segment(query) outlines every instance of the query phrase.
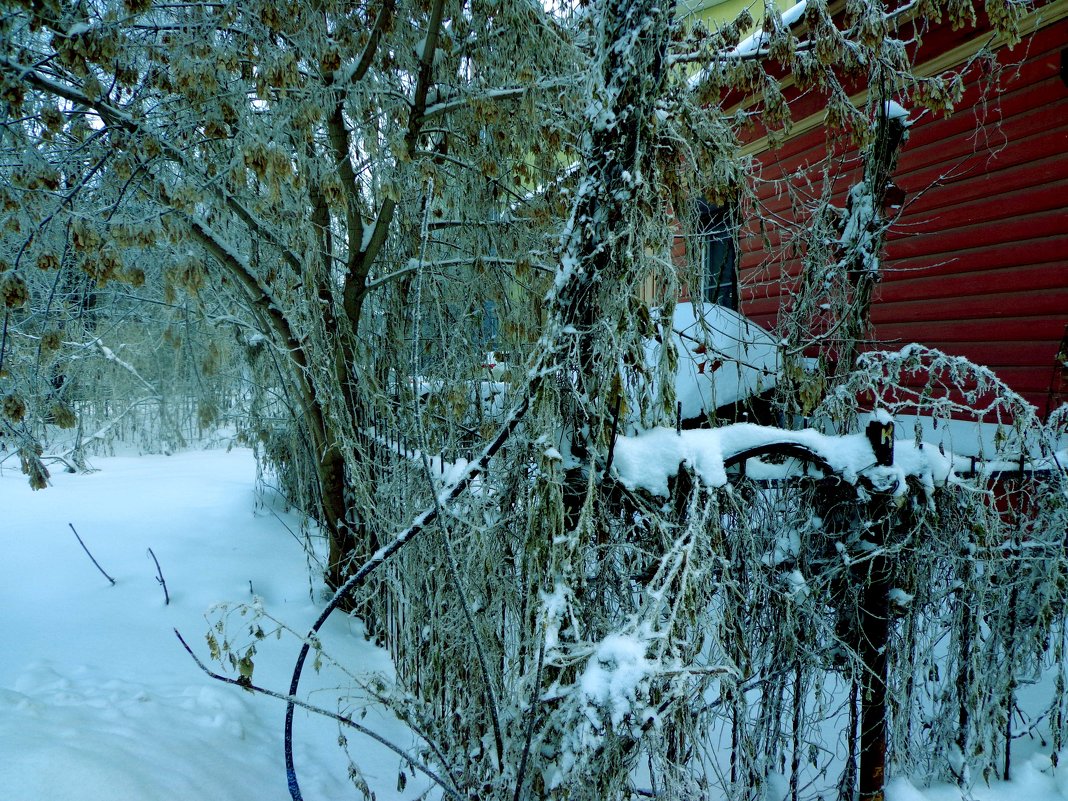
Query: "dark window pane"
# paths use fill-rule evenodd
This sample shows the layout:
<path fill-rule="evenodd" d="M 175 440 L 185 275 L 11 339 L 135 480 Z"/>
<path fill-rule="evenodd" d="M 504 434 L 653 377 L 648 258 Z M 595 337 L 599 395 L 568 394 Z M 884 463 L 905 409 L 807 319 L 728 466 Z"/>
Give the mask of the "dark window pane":
<path fill-rule="evenodd" d="M 735 228 L 730 206 L 715 206 L 701 202 L 699 206 L 701 242 L 702 296 L 705 301 L 736 310 L 738 306 L 737 277 L 736 271 L 737 251 Z"/>

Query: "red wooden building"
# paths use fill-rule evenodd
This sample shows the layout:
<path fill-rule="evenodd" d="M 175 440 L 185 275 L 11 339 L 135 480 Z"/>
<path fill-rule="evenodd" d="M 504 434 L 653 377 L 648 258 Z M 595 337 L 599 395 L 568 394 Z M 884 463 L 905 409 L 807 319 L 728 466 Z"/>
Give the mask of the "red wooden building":
<path fill-rule="evenodd" d="M 910 127 L 892 176 L 903 202 L 900 216 L 888 233 L 871 307 L 875 346 L 895 348 L 914 341 L 987 366 L 1045 416 L 1068 400 L 1068 33 L 1068 0 L 1053 0 L 1033 11 L 1025 20 L 1023 41 L 1011 48 L 980 20 L 978 27 L 955 31 L 947 22 L 927 31 L 916 59 L 921 76 L 959 70 L 965 86 L 963 99 L 949 116 L 909 109 Z M 794 122 L 787 140 L 775 148 L 766 137 L 751 142 L 746 149 L 759 161 L 761 181 L 756 191 L 765 221 L 781 215 L 784 230 L 763 229 L 774 243 L 785 240 L 797 214 L 782 184 L 818 183 L 828 169 L 832 175 L 836 205 L 845 206 L 845 191 L 860 178 L 861 165 L 850 145 L 833 146 L 830 159 L 822 98 L 786 89 Z M 772 329 L 789 297 L 787 276 L 798 274 L 799 261 L 768 254 L 763 237 L 743 225 L 738 237 L 737 296 L 740 312 Z M 997 55 L 994 60 L 972 58 L 985 46 Z M 863 89 L 858 87 L 855 103 L 864 103 Z M 908 110 L 908 98 L 896 98 Z"/>

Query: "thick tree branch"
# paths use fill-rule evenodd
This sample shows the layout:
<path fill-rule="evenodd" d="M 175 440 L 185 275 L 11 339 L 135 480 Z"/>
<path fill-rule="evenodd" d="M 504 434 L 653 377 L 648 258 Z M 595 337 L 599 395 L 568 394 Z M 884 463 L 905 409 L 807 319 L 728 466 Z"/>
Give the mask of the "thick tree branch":
<path fill-rule="evenodd" d="M 396 0 L 386 0 L 383 4 L 376 19 L 369 38 L 359 59 L 351 62 L 334 73 L 333 81 L 336 85 L 341 86 L 360 81 L 365 75 L 372 64 L 383 34 L 388 23 L 395 14 Z"/>
<path fill-rule="evenodd" d="M 426 108 L 419 120 L 420 125 L 439 117 L 444 116 L 453 111 L 467 106 L 474 102 L 481 100 L 497 100 L 521 97 L 530 91 L 530 87 L 515 87 L 490 91 L 476 97 L 466 96 L 434 104 Z"/>
<path fill-rule="evenodd" d="M 415 154 L 423 123 L 423 116 L 426 109 L 428 93 L 432 78 L 434 55 L 437 50 L 444 10 L 444 0 L 436 0 L 431 12 L 427 34 L 419 61 L 419 68 L 409 115 L 408 126 L 405 138 L 405 147 L 409 156 Z M 383 202 L 368 242 L 361 255 L 362 263 L 359 270 L 365 278 L 385 242 L 397 205 L 396 200 L 388 199 Z M 354 287 L 353 291 L 361 295 L 367 290 L 363 287 Z"/>

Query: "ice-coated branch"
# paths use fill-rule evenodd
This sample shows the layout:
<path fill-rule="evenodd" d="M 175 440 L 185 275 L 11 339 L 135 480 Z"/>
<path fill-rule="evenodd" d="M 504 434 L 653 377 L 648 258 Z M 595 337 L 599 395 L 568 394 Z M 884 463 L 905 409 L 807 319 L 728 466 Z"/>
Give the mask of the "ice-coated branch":
<path fill-rule="evenodd" d="M 499 705 L 493 683 L 493 678 L 488 666 L 485 650 L 478 635 L 470 604 L 446 528 L 442 527 L 443 548 L 450 577 L 456 589 L 466 625 L 471 636 L 477 659 L 483 678 L 499 768 L 504 768 L 504 747 L 500 722 Z M 423 465 L 427 480 L 432 492 L 434 488 L 434 481 L 428 455 L 424 452 L 422 456 Z M 438 518 L 445 516 L 439 507 Z"/>
<path fill-rule="evenodd" d="M 451 502 L 461 495 L 486 469 L 492 459 L 511 437 L 529 409 L 530 397 L 529 391 L 513 409 L 496 436 L 483 450 L 478 459 L 471 462 L 459 477 L 440 492 L 433 504 L 414 518 L 408 527 L 387 544 L 374 553 L 334 594 L 310 629 L 309 636 L 302 646 L 294 666 L 289 694 L 295 697 L 306 659 L 310 649 L 310 642 L 322 627 L 331 613 L 365 582 L 367 578 L 425 530 Z M 284 744 L 288 785 L 293 801 L 302 801 L 293 760 L 292 743 L 294 702 L 289 700 L 286 711 Z"/>
<path fill-rule="evenodd" d="M 169 594 L 165 580 L 158 560 L 151 547 L 147 549 L 147 554 L 154 562 L 157 572 L 156 578 L 163 590 L 165 597 L 165 605 L 169 605 Z"/>
<path fill-rule="evenodd" d="M 362 53 L 359 58 L 348 63 L 335 72 L 333 76 L 334 84 L 343 85 L 361 81 L 371 66 L 384 32 L 393 21 L 396 11 L 396 0 L 386 0 L 382 5 Z"/>
<path fill-rule="evenodd" d="M 427 104 L 435 52 L 437 48 L 444 11 L 444 0 L 438 0 L 433 5 L 419 62 L 419 67 L 411 104 L 407 129 L 404 140 L 409 156 L 415 153 L 423 125 L 423 117 Z M 361 245 L 360 266 L 364 278 L 385 242 L 387 234 L 397 208 L 397 200 L 385 199 L 365 244 Z M 350 291 L 365 291 L 364 287 L 354 284 Z"/>
<path fill-rule="evenodd" d="M 161 395 L 158 389 L 141 375 L 133 365 L 117 356 L 114 351 L 104 345 L 99 338 L 92 341 L 90 345 L 96 348 L 106 360 L 118 366 L 130 374 L 144 385 L 148 389 L 151 394 L 152 399 L 159 400 Z"/>
<path fill-rule="evenodd" d="M 113 586 L 117 583 L 101 566 L 89 550 L 71 522 L 69 526 L 83 549 L 97 568 L 109 582 Z"/>
<path fill-rule="evenodd" d="M 421 117 L 420 122 L 422 123 L 447 114 L 455 110 L 469 106 L 473 101 L 484 100 L 490 101 L 497 100 L 510 99 L 522 96 L 531 90 L 527 87 L 515 87 L 511 88 L 493 90 L 485 93 L 475 98 L 467 96 L 460 98 L 440 102 L 426 108 Z"/>
<path fill-rule="evenodd" d="M 92 98 L 78 88 L 62 81 L 54 79 L 33 68 L 26 67 L 8 58 L 0 56 L 0 73 L 6 73 L 17 80 L 24 81 L 34 88 L 49 95 L 69 101 L 75 105 L 93 109 L 104 123 L 133 135 L 153 139 L 166 159 L 195 174 L 197 170 L 191 165 L 189 157 L 162 137 L 156 137 L 141 121 L 106 100 Z M 276 248 L 290 267 L 299 272 L 302 264 L 301 258 L 283 243 L 273 232 L 270 225 L 259 218 L 227 190 L 222 182 L 206 181 L 202 185 L 209 189 L 255 236 Z"/>

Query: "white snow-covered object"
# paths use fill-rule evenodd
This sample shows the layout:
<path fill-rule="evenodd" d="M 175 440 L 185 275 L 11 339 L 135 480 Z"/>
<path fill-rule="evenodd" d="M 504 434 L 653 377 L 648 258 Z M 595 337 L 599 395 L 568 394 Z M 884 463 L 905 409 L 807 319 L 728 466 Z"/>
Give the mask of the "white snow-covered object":
<path fill-rule="evenodd" d="M 870 444 L 865 435 L 829 436 L 811 429 L 797 431 L 741 423 L 711 429 L 676 432 L 673 428 L 656 428 L 631 436 L 619 436 L 616 441 L 613 469 L 624 485 L 633 489 L 639 488 L 660 496 L 669 495 L 669 479 L 677 474 L 681 465 L 688 465 L 704 485 L 717 488 L 727 483 L 726 463 L 740 454 L 774 445 L 797 445 L 822 460 L 836 474 L 853 484 L 862 475 L 881 490 L 900 494 L 906 492 L 906 477 L 915 477 L 927 491 L 954 479 L 952 455 L 942 455 L 935 447 L 918 445 L 913 439 L 894 441 L 894 464 L 888 467 L 878 466 Z M 799 466 L 750 464 L 746 473 L 754 478 L 786 478 Z"/>
<path fill-rule="evenodd" d="M 731 55 L 742 56 L 749 56 L 757 54 L 769 45 L 769 34 L 761 28 L 754 33 L 744 39 L 731 51 Z M 784 10 L 781 15 L 783 27 L 789 28 L 800 20 L 807 7 L 807 0 L 801 0 L 792 6 Z"/>
<path fill-rule="evenodd" d="M 893 100 L 889 100 L 884 103 L 884 110 L 885 114 L 888 119 L 900 120 L 905 127 L 911 126 L 911 121 L 909 118 L 909 111 Z"/>
<path fill-rule="evenodd" d="M 586 705 L 607 712 L 614 726 L 619 726 L 632 711 L 642 693 L 642 686 L 655 671 L 655 664 L 646 658 L 646 644 L 640 637 L 619 633 L 612 633 L 601 642 L 578 681 L 579 692 Z M 595 725 L 601 716 L 592 711 L 586 714 Z"/>
<path fill-rule="evenodd" d="M 678 354 L 675 387 L 677 400 L 682 404 L 682 420 L 706 416 L 717 409 L 763 392 L 777 385 L 781 362 L 777 343 L 767 331 L 735 311 L 710 303 L 681 303 L 676 306 L 672 320 L 673 338 Z M 649 363 L 655 365 L 659 356 L 660 343 L 650 342 Z"/>

